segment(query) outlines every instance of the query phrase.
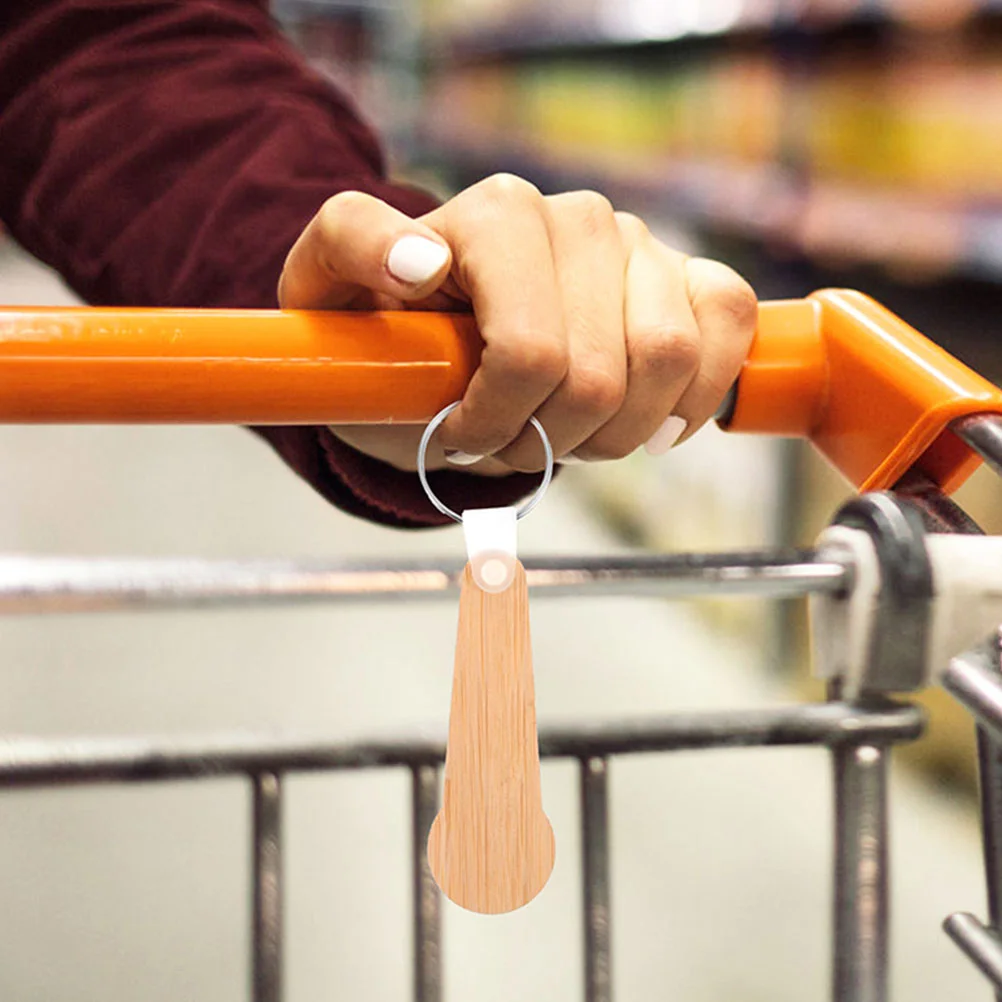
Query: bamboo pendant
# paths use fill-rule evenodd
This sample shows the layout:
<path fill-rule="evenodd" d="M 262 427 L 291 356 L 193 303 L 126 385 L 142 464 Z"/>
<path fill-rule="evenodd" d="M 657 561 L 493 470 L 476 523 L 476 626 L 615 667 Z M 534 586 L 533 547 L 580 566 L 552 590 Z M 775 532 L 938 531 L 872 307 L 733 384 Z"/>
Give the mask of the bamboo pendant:
<path fill-rule="evenodd" d="M 521 562 L 514 561 L 513 582 L 500 593 L 488 593 L 478 585 L 468 563 L 462 583 L 442 810 L 432 825 L 428 846 L 429 865 L 439 888 L 455 903 L 473 912 L 493 914 L 511 911 L 529 903 L 544 887 L 554 866 L 555 848 L 553 832 L 542 806 L 526 579 Z"/>

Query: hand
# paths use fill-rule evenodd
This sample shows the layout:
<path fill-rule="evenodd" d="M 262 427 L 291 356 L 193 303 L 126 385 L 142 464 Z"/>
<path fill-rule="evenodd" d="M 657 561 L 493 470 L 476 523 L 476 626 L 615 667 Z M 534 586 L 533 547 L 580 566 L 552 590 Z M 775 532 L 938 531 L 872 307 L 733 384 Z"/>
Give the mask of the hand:
<path fill-rule="evenodd" d="M 463 465 L 479 473 L 498 475 L 542 469 L 543 451 L 527 420 L 534 414 L 547 430 L 557 457 L 590 461 L 622 458 L 646 443 L 649 451 L 660 454 L 710 420 L 739 373 L 756 326 L 757 302 L 750 285 L 723 264 L 685 256 L 657 241 L 637 216 L 616 212 L 603 196 L 587 190 L 545 197 L 527 181 L 503 173 L 478 183 L 418 221 L 359 191 L 332 196 L 290 250 L 278 290 L 282 308 L 473 310 L 485 344 L 482 359 L 459 408 L 446 420 L 427 456 L 429 469 Z M 402 469 L 413 470 L 421 427 L 353 426 L 332 429 L 346 443 Z"/>

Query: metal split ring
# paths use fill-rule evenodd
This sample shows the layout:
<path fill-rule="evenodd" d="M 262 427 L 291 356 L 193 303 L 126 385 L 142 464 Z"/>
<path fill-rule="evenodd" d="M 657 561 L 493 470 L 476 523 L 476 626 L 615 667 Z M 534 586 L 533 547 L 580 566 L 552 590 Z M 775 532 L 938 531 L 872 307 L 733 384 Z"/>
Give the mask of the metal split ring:
<path fill-rule="evenodd" d="M 419 443 L 417 458 L 417 472 L 423 488 L 430 502 L 440 513 L 459 523 L 463 521 L 462 516 L 443 504 L 432 490 L 427 477 L 426 462 L 426 452 L 432 436 L 450 414 L 461 404 L 460 400 L 441 410 L 428 424 Z M 551 482 L 554 468 L 554 455 L 551 443 L 541 423 L 533 416 L 528 421 L 538 433 L 544 448 L 546 463 L 542 480 L 534 495 L 517 510 L 517 518 L 522 519 L 527 515 L 540 503 Z"/>

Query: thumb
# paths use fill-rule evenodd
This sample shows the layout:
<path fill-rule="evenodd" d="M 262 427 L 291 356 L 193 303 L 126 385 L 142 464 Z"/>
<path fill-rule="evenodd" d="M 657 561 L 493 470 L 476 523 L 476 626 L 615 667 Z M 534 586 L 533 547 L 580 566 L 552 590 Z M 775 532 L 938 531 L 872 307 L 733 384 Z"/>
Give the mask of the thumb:
<path fill-rule="evenodd" d="M 306 227 L 288 254 L 279 283 L 279 301 L 282 308 L 303 309 L 336 308 L 348 304 L 362 288 L 400 300 L 420 300 L 434 292 L 447 276 L 451 265 L 451 252 L 443 238 L 427 226 L 412 219 L 381 200 L 362 192 L 345 191 L 330 198 Z"/>

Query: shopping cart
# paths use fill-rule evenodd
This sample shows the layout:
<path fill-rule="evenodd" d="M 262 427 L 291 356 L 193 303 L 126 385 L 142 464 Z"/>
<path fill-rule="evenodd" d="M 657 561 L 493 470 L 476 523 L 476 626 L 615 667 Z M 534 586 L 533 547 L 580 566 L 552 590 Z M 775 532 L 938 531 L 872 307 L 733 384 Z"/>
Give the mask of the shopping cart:
<path fill-rule="evenodd" d="M 948 496 L 984 460 L 1002 476 L 1002 392 L 858 293 L 825 292 L 806 300 L 764 304 L 752 354 L 717 420 L 729 430 L 807 437 L 862 493 L 842 508 L 813 551 L 525 560 L 530 588 L 536 596 L 585 594 L 811 596 L 817 669 L 829 682 L 829 700 L 822 704 L 730 713 L 677 714 L 623 726 L 542 729 L 541 756 L 576 760 L 580 775 L 585 996 L 589 1002 L 611 1000 L 608 780 L 610 758 L 639 753 L 787 745 L 829 748 L 835 774 L 833 998 L 839 1002 L 881 1002 L 887 998 L 888 887 L 887 776 L 891 750 L 923 733 L 922 712 L 890 696 L 942 683 L 977 719 L 989 917 L 984 924 L 968 913 L 950 916 L 945 929 L 1002 994 L 1002 669 L 998 626 L 1002 621 L 1002 540 L 987 539 Z M 0 422 L 334 423 L 426 420 L 461 394 L 478 360 L 479 340 L 469 318 L 409 313 L 358 315 L 273 312 L 13 309 L 0 311 Z M 411 774 L 414 1000 L 436 1002 L 442 997 L 440 899 L 425 862 L 425 837 L 436 812 L 443 743 L 420 741 L 342 743 L 214 735 L 198 739 L 11 739 L 0 742 L 0 786 L 11 788 L 247 776 L 253 792 L 252 996 L 255 1002 L 278 1002 L 282 994 L 282 804 L 284 776 L 305 771 L 399 769 Z M 458 592 L 459 562 L 392 568 L 336 564 L 37 558 L 0 556 L 0 613 L 55 613 L 268 603 L 441 598 Z"/>

